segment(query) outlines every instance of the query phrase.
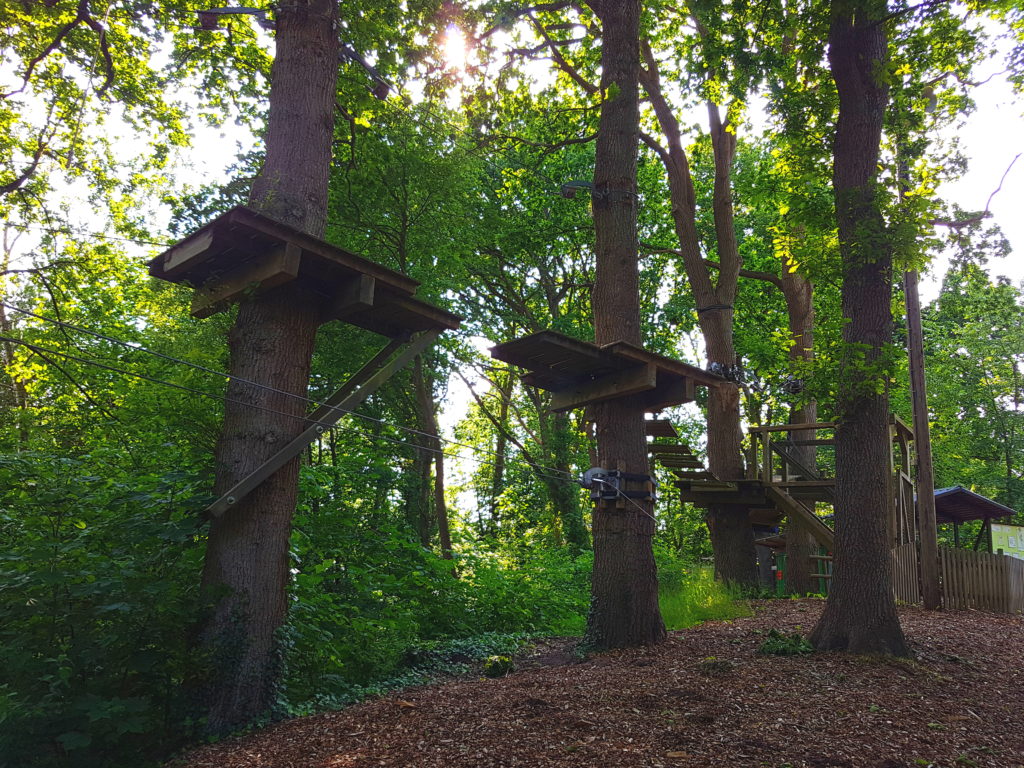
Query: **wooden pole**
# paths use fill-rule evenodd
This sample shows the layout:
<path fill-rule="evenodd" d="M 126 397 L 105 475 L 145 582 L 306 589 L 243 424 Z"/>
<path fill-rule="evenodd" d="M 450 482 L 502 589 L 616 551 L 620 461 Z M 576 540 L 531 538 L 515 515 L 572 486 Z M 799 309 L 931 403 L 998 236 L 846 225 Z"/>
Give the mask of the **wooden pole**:
<path fill-rule="evenodd" d="M 941 606 L 941 595 L 938 568 L 938 548 L 934 490 L 934 475 L 931 449 L 924 364 L 923 334 L 917 270 L 905 272 L 904 287 L 908 332 L 908 350 L 915 439 L 918 525 L 920 545 L 920 570 L 923 604 L 927 610 L 938 610 Z"/>

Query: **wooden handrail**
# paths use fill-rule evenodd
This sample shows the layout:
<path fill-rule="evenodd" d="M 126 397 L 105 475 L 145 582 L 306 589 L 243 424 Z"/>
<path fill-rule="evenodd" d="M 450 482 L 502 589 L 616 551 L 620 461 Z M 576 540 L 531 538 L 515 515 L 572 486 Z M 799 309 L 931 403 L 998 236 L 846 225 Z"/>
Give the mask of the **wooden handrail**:
<path fill-rule="evenodd" d="M 792 432 L 810 430 L 829 429 L 833 429 L 838 425 L 834 422 L 816 422 L 814 423 L 806 423 L 768 426 L 750 427 L 747 430 L 749 434 L 772 432 Z"/>

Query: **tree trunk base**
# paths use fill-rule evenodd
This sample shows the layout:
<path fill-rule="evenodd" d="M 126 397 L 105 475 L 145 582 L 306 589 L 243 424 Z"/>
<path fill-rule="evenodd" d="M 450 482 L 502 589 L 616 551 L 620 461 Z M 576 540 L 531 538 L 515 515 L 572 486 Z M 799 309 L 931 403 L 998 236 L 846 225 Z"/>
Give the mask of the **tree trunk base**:
<path fill-rule="evenodd" d="M 707 519 L 714 555 L 714 563 L 716 578 L 728 585 L 737 587 L 743 590 L 756 590 L 759 583 L 757 564 L 754 542 L 753 528 L 749 521 L 749 511 L 746 507 L 716 506 L 709 509 Z"/>

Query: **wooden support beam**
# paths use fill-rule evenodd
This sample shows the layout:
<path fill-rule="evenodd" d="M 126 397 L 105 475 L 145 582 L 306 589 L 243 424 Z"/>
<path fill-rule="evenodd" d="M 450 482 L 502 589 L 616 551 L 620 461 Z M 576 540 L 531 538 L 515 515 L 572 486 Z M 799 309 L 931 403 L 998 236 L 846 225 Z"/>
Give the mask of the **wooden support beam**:
<path fill-rule="evenodd" d="M 772 432 L 795 432 L 811 430 L 833 429 L 837 426 L 835 422 L 817 422 L 813 423 L 790 424 L 770 426 L 751 427 L 747 430 L 749 434 Z"/>
<path fill-rule="evenodd" d="M 356 374 L 358 384 L 348 382 L 343 388 L 307 418 L 313 423 L 269 459 L 229 489 L 205 511 L 210 516 L 220 516 L 279 469 L 302 452 L 327 429 L 355 408 L 389 379 L 433 343 L 440 334 L 440 329 L 422 333 L 406 344 L 394 341 Z M 384 362 L 396 348 L 405 345 L 404 349 L 389 362 Z"/>
<path fill-rule="evenodd" d="M 908 350 L 914 429 L 909 436 L 904 435 L 903 446 L 916 434 L 917 508 L 916 521 L 920 544 L 919 564 L 922 600 L 926 610 L 937 610 L 941 607 L 942 596 L 939 572 L 939 559 L 934 491 L 934 474 L 930 436 L 924 363 L 924 344 L 917 271 L 905 272 L 904 279 L 908 332 Z M 913 505 L 913 490 L 909 505 Z M 897 419 L 897 428 L 903 423 Z"/>
<path fill-rule="evenodd" d="M 679 434 L 672 423 L 665 419 L 650 419 L 645 421 L 645 431 L 647 436 L 654 437 L 659 437 L 678 438 Z"/>
<path fill-rule="evenodd" d="M 214 234 L 212 230 L 206 230 L 195 236 L 184 241 L 165 252 L 162 256 L 162 278 L 171 280 L 184 270 L 200 263 L 212 253 L 211 249 L 214 241 Z"/>
<path fill-rule="evenodd" d="M 669 407 L 683 403 L 692 402 L 696 399 L 696 382 L 690 378 L 672 378 L 662 377 L 662 381 L 651 391 L 638 395 L 645 410 L 649 412 L 657 412 Z"/>
<path fill-rule="evenodd" d="M 198 318 L 205 318 L 225 310 L 235 301 L 252 292 L 262 292 L 298 278 L 302 249 L 293 243 L 287 244 L 245 262 L 223 274 L 209 280 L 201 287 L 196 289 L 192 297 L 191 314 Z"/>
<path fill-rule="evenodd" d="M 692 452 L 689 446 L 682 444 L 653 444 L 648 444 L 648 452 L 652 455 L 679 454 L 692 456 Z"/>
<path fill-rule="evenodd" d="M 694 457 L 656 456 L 659 463 L 668 468 L 677 468 L 682 469 L 686 468 L 697 469 L 704 469 L 704 463 L 700 460 Z"/>
<path fill-rule="evenodd" d="M 829 551 L 834 550 L 834 532 L 806 507 L 778 488 L 766 486 L 764 490 L 770 500 L 774 502 L 780 510 L 789 516 L 795 516 L 805 523 L 809 533 Z"/>
<path fill-rule="evenodd" d="M 593 381 L 573 386 L 552 393 L 551 410 L 557 412 L 570 410 L 592 404 L 633 395 L 655 389 L 657 382 L 657 367 L 652 364 L 645 364 L 606 375 Z"/>
<path fill-rule="evenodd" d="M 343 319 L 357 313 L 365 311 L 373 307 L 375 299 L 375 291 L 376 279 L 363 273 L 354 277 L 339 288 L 326 313 L 328 319 Z"/>

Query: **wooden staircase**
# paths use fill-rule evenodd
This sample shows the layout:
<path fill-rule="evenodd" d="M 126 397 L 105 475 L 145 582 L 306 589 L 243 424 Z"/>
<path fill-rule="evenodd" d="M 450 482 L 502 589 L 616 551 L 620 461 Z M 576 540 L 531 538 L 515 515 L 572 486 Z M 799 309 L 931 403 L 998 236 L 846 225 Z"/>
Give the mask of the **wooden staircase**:
<path fill-rule="evenodd" d="M 649 444 L 650 454 L 663 466 L 672 471 L 681 500 L 702 507 L 717 505 L 735 505 L 749 508 L 751 525 L 777 526 L 784 518 L 800 518 L 818 542 L 831 552 L 834 545 L 834 532 L 814 511 L 818 502 L 833 504 L 835 479 L 829 468 L 833 458 L 835 422 L 755 427 L 748 429 L 749 443 L 745 478 L 716 478 L 686 444 L 674 443 Z M 915 539 L 914 514 L 909 445 L 913 438 L 912 430 L 897 418 L 892 417 L 890 433 L 895 496 L 890 529 L 894 547 Z M 649 435 L 656 428 L 658 437 L 679 438 L 669 423 L 667 431 L 663 426 L 649 428 Z M 813 453 L 799 449 L 813 447 Z"/>

